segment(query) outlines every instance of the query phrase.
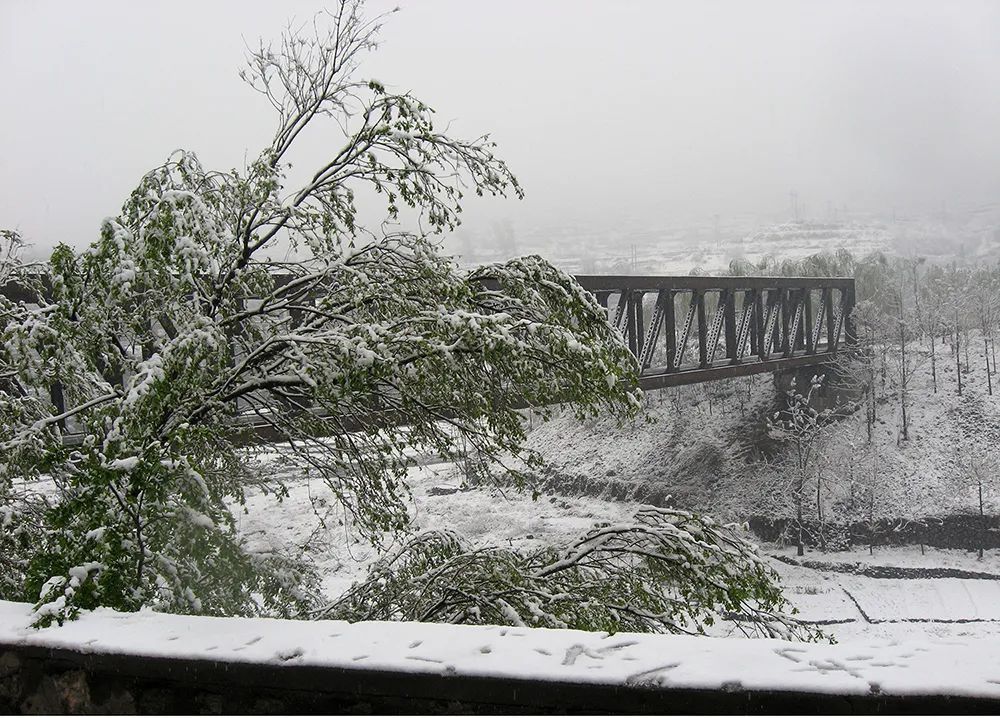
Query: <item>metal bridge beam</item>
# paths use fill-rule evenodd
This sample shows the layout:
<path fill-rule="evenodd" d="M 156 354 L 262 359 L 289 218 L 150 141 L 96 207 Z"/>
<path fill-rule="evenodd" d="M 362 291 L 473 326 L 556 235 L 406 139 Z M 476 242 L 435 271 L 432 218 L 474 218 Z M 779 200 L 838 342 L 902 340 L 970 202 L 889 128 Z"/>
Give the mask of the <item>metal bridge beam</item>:
<path fill-rule="evenodd" d="M 854 341 L 851 311 L 854 305 L 854 282 L 853 278 L 785 277 L 605 276 L 586 275 L 575 278 L 607 308 L 613 294 L 617 299 L 608 319 L 620 330 L 639 365 L 641 386 L 648 389 L 689 384 L 826 363 L 834 357 L 842 343 Z M 655 293 L 656 300 L 648 328 L 643 319 L 643 297 Z M 678 310 L 675 296 L 684 295 Z"/>

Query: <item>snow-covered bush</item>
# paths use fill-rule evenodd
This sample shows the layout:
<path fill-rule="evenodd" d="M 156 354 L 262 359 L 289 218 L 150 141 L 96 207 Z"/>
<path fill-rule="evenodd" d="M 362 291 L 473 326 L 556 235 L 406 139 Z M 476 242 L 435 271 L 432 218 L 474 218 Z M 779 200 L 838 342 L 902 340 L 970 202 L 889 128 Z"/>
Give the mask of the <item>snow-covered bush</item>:
<path fill-rule="evenodd" d="M 527 554 L 501 547 L 471 548 L 459 536 L 446 532 L 429 532 L 416 537 L 374 565 L 367 580 L 354 586 L 337 601 L 317 612 L 318 617 L 351 620 L 398 620 L 581 629 L 614 632 L 702 633 L 722 617 L 750 636 L 820 639 L 821 634 L 790 618 L 774 572 L 733 528 L 686 511 L 651 507 L 638 510 L 632 521 L 618 525 L 598 525 L 564 549 L 550 548 Z"/>
<path fill-rule="evenodd" d="M 788 451 L 783 462 L 774 465 L 780 483 L 786 486 L 795 510 L 794 530 L 798 556 L 804 555 L 804 513 L 807 489 L 814 486 L 816 499 L 815 506 L 817 518 L 821 526 L 824 520 L 822 504 L 822 479 L 819 469 L 819 464 L 822 457 L 824 433 L 831 419 L 831 410 L 818 411 L 811 406 L 813 393 L 821 388 L 825 375 L 814 375 L 805 394 L 797 389 L 793 378 L 791 388 L 786 392 L 786 407 L 784 412 L 775 412 L 768 422 L 769 431 L 772 436 L 787 445 Z"/>

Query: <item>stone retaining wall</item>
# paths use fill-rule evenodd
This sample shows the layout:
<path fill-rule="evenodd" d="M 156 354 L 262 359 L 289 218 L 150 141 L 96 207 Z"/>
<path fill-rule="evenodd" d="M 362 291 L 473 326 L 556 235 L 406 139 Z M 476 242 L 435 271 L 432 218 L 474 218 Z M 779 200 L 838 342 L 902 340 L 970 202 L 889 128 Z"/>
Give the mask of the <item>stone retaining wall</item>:
<path fill-rule="evenodd" d="M 825 547 L 831 551 L 868 546 L 871 541 L 876 547 L 885 546 L 923 545 L 946 549 L 959 549 L 969 551 L 1000 548 L 1000 516 L 990 515 L 983 517 L 971 514 L 929 517 L 921 521 L 901 519 L 880 519 L 870 524 L 862 521 L 846 524 L 831 522 L 822 523 L 808 518 L 802 522 L 804 544 L 813 547 Z M 797 536 L 795 519 L 754 516 L 748 519 L 749 529 L 763 542 L 780 542 L 784 539 L 787 544 L 793 545 Z"/>

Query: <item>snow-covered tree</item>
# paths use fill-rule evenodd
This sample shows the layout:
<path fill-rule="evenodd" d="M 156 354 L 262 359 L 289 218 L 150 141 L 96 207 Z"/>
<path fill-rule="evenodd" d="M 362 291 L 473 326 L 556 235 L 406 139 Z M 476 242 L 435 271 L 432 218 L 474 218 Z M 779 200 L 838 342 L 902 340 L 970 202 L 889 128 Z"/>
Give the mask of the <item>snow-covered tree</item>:
<path fill-rule="evenodd" d="M 822 522 L 821 491 L 819 469 L 824 431 L 830 417 L 830 412 L 826 410 L 820 412 L 811 406 L 813 393 L 821 387 L 825 376 L 813 376 L 804 394 L 794 384 L 786 393 L 786 407 L 784 411 L 775 412 L 769 421 L 770 434 L 787 445 L 787 455 L 782 465 L 778 467 L 780 474 L 786 478 L 794 508 L 797 552 L 799 556 L 804 555 L 804 514 L 809 489 L 815 485 L 816 494 L 817 517 Z"/>
<path fill-rule="evenodd" d="M 994 336 L 1000 313 L 1000 303 L 997 292 L 1000 286 L 995 268 L 990 269 L 980 269 L 973 273 L 970 292 L 976 316 L 976 323 L 982 335 L 988 392 L 991 396 L 993 392 L 993 384 L 992 373 L 996 371 L 995 365 L 991 370 L 989 358 L 991 346 L 994 342 Z M 993 352 L 995 354 L 995 346 Z"/>
<path fill-rule="evenodd" d="M 1000 467 L 995 456 L 978 447 L 969 438 L 963 442 L 957 463 L 958 475 L 954 477 L 951 483 L 960 495 L 967 495 L 971 489 L 973 493 L 972 501 L 979 524 L 974 541 L 975 545 L 970 547 L 978 550 L 978 559 L 982 561 L 988 530 L 985 510 L 984 491 L 987 499 L 995 490 Z"/>
<path fill-rule="evenodd" d="M 867 439 L 871 442 L 879 404 L 879 385 L 876 378 L 886 375 L 889 335 L 888 320 L 875 303 L 868 300 L 862 300 L 856 304 L 852 313 L 856 336 L 856 344 L 837 356 L 835 374 L 838 385 L 852 388 L 860 387 L 862 391 L 862 402 L 865 408 Z"/>
<path fill-rule="evenodd" d="M 323 477 L 369 539 L 407 526 L 409 446 L 455 457 L 464 446 L 489 459 L 517 456 L 533 466 L 540 458 L 526 451 L 519 407 L 570 402 L 582 416 L 600 410 L 628 416 L 640 405 L 634 362 L 597 302 L 569 277 L 535 256 L 464 272 L 439 251 L 434 234 L 457 226 L 464 194 L 521 195 L 520 186 L 485 136 L 467 142 L 441 133 L 427 104 L 358 75 L 360 58 L 374 46 L 381 19 L 365 20 L 360 2 L 346 0 L 316 22 L 314 34 L 292 33 L 252 54 L 244 79 L 272 103 L 279 121 L 272 142 L 244 170 L 206 170 L 192 153 L 179 151 L 143 178 L 118 215 L 104 222 L 98 239 L 82 252 L 60 245 L 40 272 L 8 253 L 0 262 L 0 281 L 21 293 L 0 303 L 0 596 L 38 602 L 38 621 L 61 620 L 93 605 L 216 614 L 296 614 L 312 602 L 314 582 L 308 567 L 278 556 L 253 554 L 240 542 L 228 505 L 241 503 L 247 483 L 283 492 L 276 479 L 258 475 L 243 446 L 251 417 L 291 467 Z M 300 186 L 287 181 L 288 154 L 306 127 L 327 133 L 330 150 Z M 427 232 L 410 234 L 361 225 L 354 198 L 365 190 L 383 198 L 390 223 L 407 206 Z"/>

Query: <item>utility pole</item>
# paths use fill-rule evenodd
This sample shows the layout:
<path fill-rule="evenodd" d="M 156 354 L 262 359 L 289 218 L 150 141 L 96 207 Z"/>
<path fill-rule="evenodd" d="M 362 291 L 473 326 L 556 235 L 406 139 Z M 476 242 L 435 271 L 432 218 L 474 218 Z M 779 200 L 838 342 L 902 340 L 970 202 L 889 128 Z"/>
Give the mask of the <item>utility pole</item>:
<path fill-rule="evenodd" d="M 958 311 L 956 307 L 955 316 L 955 340 L 956 374 L 958 382 L 958 395 L 962 396 L 962 385 L 961 372 L 960 353 L 959 346 L 961 341 L 960 336 L 960 331 Z"/>

